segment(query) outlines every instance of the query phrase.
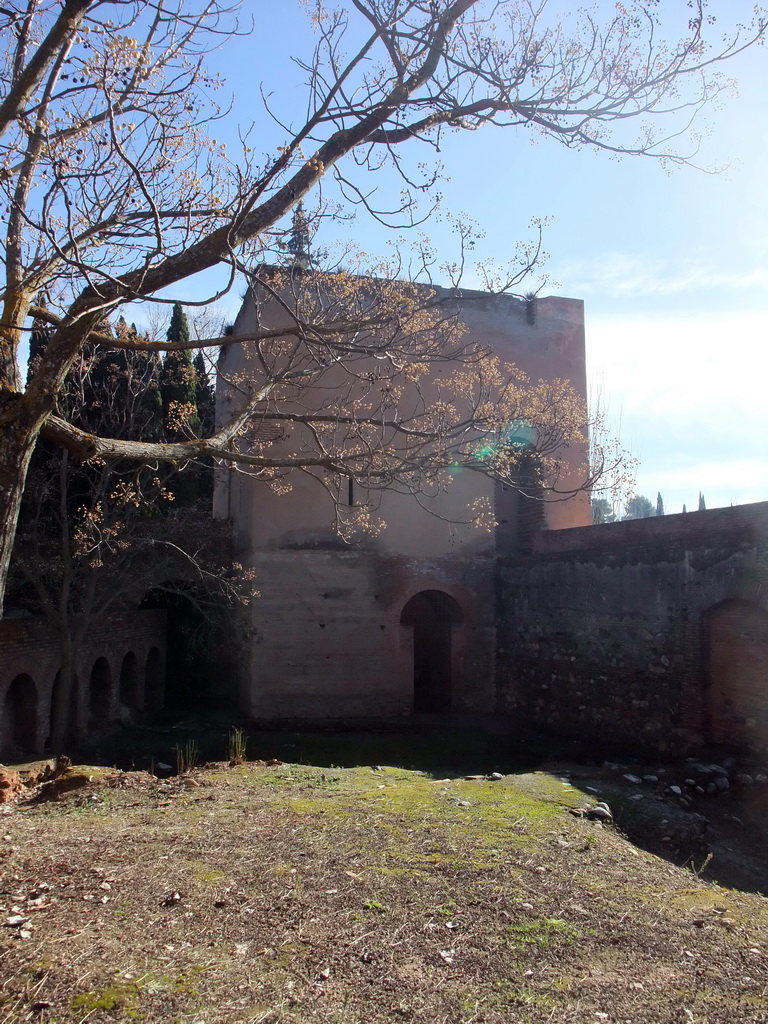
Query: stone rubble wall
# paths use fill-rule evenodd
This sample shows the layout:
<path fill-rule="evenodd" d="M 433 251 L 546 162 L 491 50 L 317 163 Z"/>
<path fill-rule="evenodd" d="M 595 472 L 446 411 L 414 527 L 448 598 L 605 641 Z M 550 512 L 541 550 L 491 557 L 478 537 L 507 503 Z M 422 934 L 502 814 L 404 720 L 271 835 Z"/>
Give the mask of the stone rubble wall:
<path fill-rule="evenodd" d="M 759 753 L 768 748 L 768 502 L 750 505 L 538 534 L 530 550 L 498 561 L 498 709 L 533 726 L 599 741 L 601 745 L 674 755 L 709 744 L 747 748 Z M 722 663 L 739 662 L 729 678 L 711 675 L 713 649 Z M 713 640 L 709 622 L 721 624 Z"/>

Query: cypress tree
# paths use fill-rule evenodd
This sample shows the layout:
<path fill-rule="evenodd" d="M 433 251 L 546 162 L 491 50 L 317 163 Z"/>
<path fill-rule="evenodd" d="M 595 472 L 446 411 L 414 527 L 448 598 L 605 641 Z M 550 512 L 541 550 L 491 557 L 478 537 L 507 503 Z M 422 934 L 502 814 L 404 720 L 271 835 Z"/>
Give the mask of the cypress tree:
<path fill-rule="evenodd" d="M 175 303 L 167 335 L 170 350 L 165 355 L 162 366 L 160 387 L 164 417 L 176 419 L 175 412 L 182 409 L 187 411 L 187 419 L 193 429 L 199 428 L 199 420 L 197 416 L 197 377 L 189 349 L 173 349 L 174 344 L 186 344 L 191 340 L 188 320 L 181 304 Z"/>
<path fill-rule="evenodd" d="M 656 516 L 662 516 L 665 514 L 663 501 L 661 493 L 657 491 L 656 512 Z"/>
<path fill-rule="evenodd" d="M 699 495 L 698 510 L 701 511 L 706 510 L 706 506 L 704 496 L 700 491 Z"/>
<path fill-rule="evenodd" d="M 193 363 L 196 375 L 196 400 L 197 412 L 203 436 L 209 436 L 213 433 L 215 425 L 215 389 L 208 374 L 204 356 L 202 351 L 198 351 Z"/>
<path fill-rule="evenodd" d="M 310 245 L 310 235 L 308 223 L 302 201 L 300 200 L 293 213 L 291 234 L 286 246 L 292 257 L 292 265 L 303 270 L 309 269 L 312 261 L 309 253 Z"/>
<path fill-rule="evenodd" d="M 190 333 L 188 321 L 186 314 L 180 303 L 175 303 L 173 309 L 170 324 L 166 336 L 169 343 L 169 347 L 172 348 L 174 343 L 183 345 L 188 343 L 190 339 Z"/>

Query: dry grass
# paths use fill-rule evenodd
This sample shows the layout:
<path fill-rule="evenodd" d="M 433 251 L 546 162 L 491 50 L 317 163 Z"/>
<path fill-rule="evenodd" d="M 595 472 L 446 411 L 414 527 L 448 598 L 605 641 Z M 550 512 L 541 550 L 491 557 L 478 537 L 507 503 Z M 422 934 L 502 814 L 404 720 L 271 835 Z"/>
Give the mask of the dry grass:
<path fill-rule="evenodd" d="M 613 830 L 569 815 L 564 805 L 582 798 L 545 773 L 510 777 L 501 782 L 432 779 L 407 771 L 249 765 L 203 770 L 165 784 L 140 773 L 107 777 L 54 803 L 33 805 L 0 818 L 1 919 L 3 926 L 1 1021 L 239 1024 L 390 1024 L 393 1020 L 447 1024 L 625 1024 L 727 1024 L 768 1021 L 768 905 L 763 897 L 722 889 L 634 847 Z"/>

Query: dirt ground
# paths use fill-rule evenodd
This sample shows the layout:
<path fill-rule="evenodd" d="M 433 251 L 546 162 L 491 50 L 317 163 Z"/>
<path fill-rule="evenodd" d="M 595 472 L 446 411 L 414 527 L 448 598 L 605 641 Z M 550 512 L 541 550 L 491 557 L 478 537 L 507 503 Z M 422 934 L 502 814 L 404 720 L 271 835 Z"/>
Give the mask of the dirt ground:
<path fill-rule="evenodd" d="M 723 1024 L 768 1022 L 768 902 L 761 894 L 722 887 L 631 843 L 617 828 L 570 813 L 609 798 L 610 777 L 592 771 L 589 781 L 574 770 L 510 773 L 497 780 L 446 778 L 390 767 L 335 768 L 257 763 L 231 767 L 223 763 L 162 781 L 146 773 L 76 768 L 83 781 L 55 800 L 16 804 L 0 817 L 0 1021 L 91 1022 L 133 1021 L 196 1024 L 383 1024 L 398 1021 L 450 1024 L 652 1024 Z"/>

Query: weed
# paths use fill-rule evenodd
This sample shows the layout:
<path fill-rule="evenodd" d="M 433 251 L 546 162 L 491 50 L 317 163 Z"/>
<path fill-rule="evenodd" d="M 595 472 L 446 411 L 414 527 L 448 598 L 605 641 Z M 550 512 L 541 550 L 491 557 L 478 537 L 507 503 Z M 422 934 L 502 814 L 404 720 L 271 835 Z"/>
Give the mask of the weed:
<path fill-rule="evenodd" d="M 363 903 L 364 909 L 379 913 L 384 913 L 386 910 L 385 906 L 379 902 L 375 900 L 370 900 Z"/>
<path fill-rule="evenodd" d="M 243 764 L 246 760 L 247 737 L 244 731 L 238 727 L 231 727 L 228 739 L 228 759 L 231 764 Z"/>
<path fill-rule="evenodd" d="M 176 752 L 177 772 L 180 776 L 192 770 L 197 765 L 198 752 L 198 748 L 195 740 L 188 740 L 175 748 Z"/>

